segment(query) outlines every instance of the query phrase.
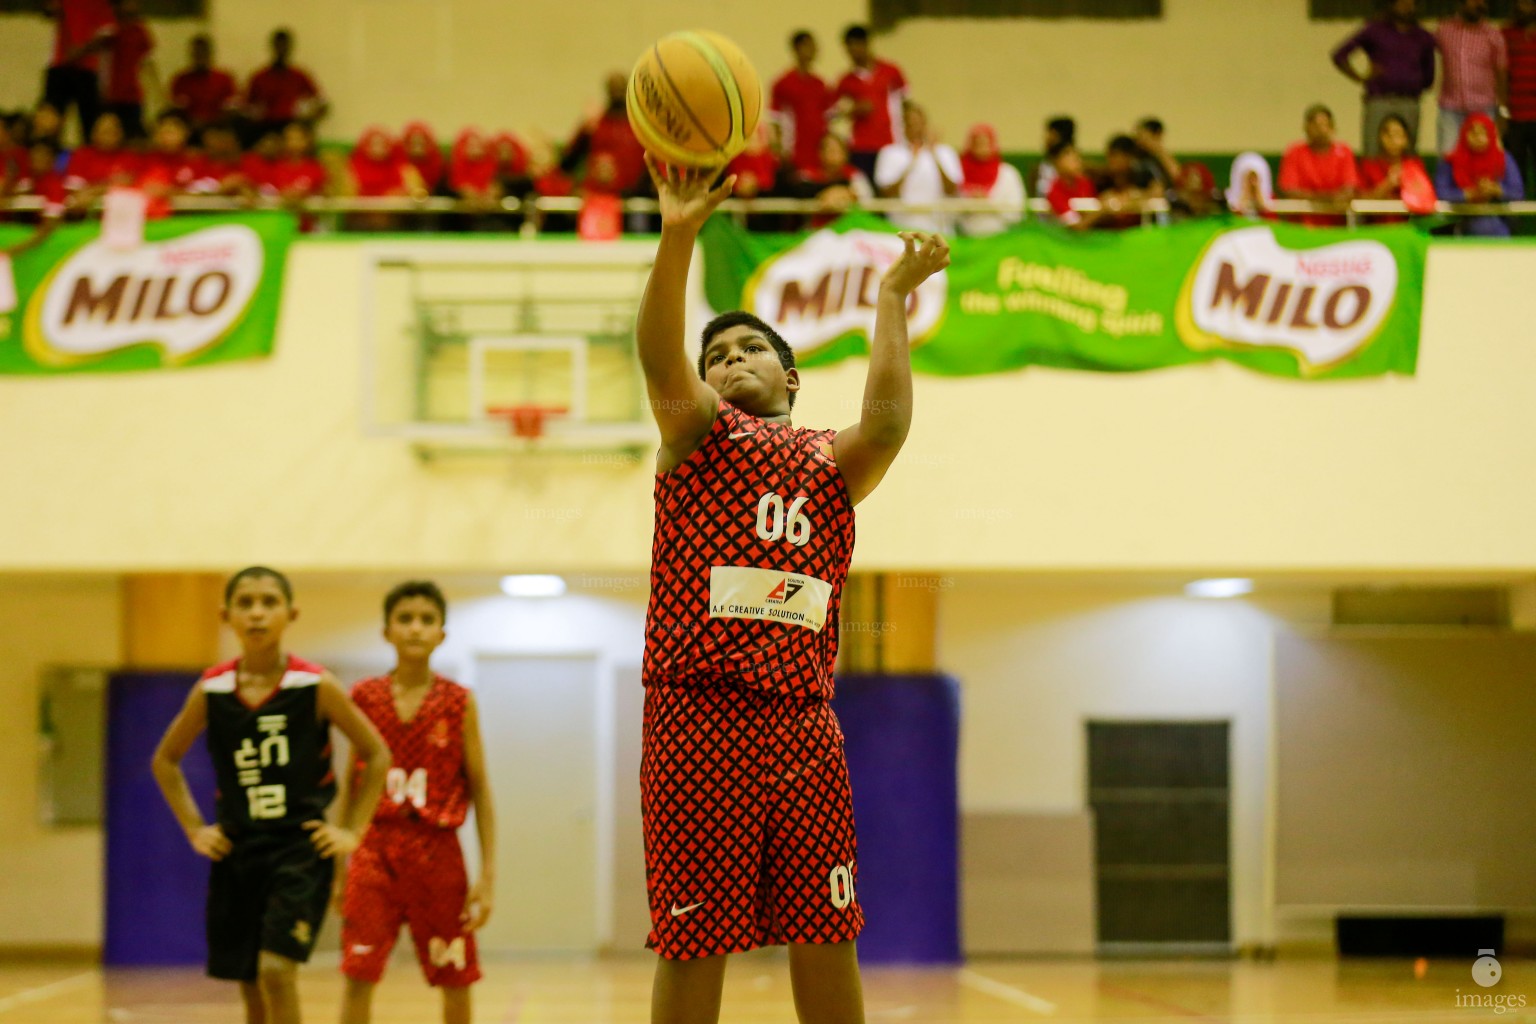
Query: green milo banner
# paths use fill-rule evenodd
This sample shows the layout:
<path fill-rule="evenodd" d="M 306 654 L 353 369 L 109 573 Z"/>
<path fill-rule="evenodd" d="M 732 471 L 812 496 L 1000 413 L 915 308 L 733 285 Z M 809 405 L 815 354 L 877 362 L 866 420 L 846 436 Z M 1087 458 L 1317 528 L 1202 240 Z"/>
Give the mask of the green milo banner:
<path fill-rule="evenodd" d="M 255 212 L 246 216 L 184 217 L 148 222 L 143 240 L 111 245 L 97 222 L 61 227 L 40 243 L 0 262 L 0 374 L 43 374 L 129 371 L 191 366 L 270 355 L 273 346 L 287 250 L 296 229 L 292 215 Z M 0 252 L 24 246 L 34 236 L 32 228 L 0 226 Z"/>
<path fill-rule="evenodd" d="M 1266 374 L 1311 379 L 1415 373 L 1427 239 L 1409 226 L 1338 232 L 1282 224 L 1213 220 L 1153 229 L 1079 234 L 1050 226 L 1031 226 L 989 238 L 953 238 L 951 267 L 924 284 L 912 297 L 909 314 L 913 369 L 939 375 L 988 374 L 1034 365 L 1106 372 L 1146 370 L 1222 358 Z M 890 225 L 868 215 L 852 215 L 810 235 L 751 235 L 721 216 L 711 219 L 703 233 L 705 299 L 714 310 L 747 309 L 774 327 L 796 351 L 800 365 L 814 368 L 867 352 L 880 277 L 903 247 Z"/>

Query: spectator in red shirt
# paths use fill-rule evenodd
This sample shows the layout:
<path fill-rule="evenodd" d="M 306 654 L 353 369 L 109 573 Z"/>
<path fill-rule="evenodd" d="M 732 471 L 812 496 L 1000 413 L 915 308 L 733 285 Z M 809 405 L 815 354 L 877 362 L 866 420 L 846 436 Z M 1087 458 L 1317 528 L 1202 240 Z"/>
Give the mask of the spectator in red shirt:
<path fill-rule="evenodd" d="M 732 194 L 746 200 L 775 192 L 780 172 L 780 160 L 771 147 L 768 124 L 760 123 L 744 150 L 727 165 L 726 174 L 738 176 Z"/>
<path fill-rule="evenodd" d="M 489 140 L 488 144 L 495 160 L 496 178 L 502 196 L 523 196 L 531 192 L 533 186 L 530 173 L 530 152 L 516 135 L 510 132 L 501 132 Z"/>
<path fill-rule="evenodd" d="M 238 90 L 233 76 L 227 72 L 213 67 L 213 42 L 207 34 L 198 34 L 190 42 L 190 66 L 175 75 L 170 86 L 171 104 L 185 111 L 195 130 L 199 132 L 224 116 L 237 100 Z"/>
<path fill-rule="evenodd" d="M 353 150 L 349 161 L 355 194 L 361 197 L 383 197 L 425 194 L 418 175 L 401 148 L 384 129 L 375 126 L 364 130 Z"/>
<path fill-rule="evenodd" d="M 1409 129 L 1405 119 L 1395 114 L 1389 114 L 1382 118 L 1378 129 L 1377 156 L 1362 159 L 1359 164 L 1360 194 L 1363 198 L 1380 199 L 1402 199 L 1405 180 L 1419 180 L 1428 184 L 1428 173 L 1421 160 L 1411 152 Z M 1402 215 L 1380 215 L 1369 218 L 1372 223 L 1385 224 L 1406 222 L 1409 218 Z"/>
<path fill-rule="evenodd" d="M 43 11 L 56 22 L 54 54 L 45 76 L 45 101 L 67 119 L 71 106 L 77 107 L 80 119 L 82 137 L 89 137 L 100 110 L 99 55 L 106 43 L 106 30 L 113 24 L 113 13 L 108 0 L 44 0 Z"/>
<path fill-rule="evenodd" d="M 203 155 L 198 162 L 196 177 L 191 191 L 206 194 L 232 196 L 245 194 L 251 190 L 244 154 L 240 150 L 238 133 L 233 123 L 227 117 L 207 125 L 202 132 Z"/>
<path fill-rule="evenodd" d="M 428 194 L 437 194 L 442 186 L 446 162 L 440 146 L 430 127 L 420 120 L 407 124 L 402 133 L 402 147 L 405 157 L 416 170 Z"/>
<path fill-rule="evenodd" d="M 1533 190 L 1532 180 L 1536 173 L 1536 0 L 1515 0 L 1512 21 L 1504 30 L 1508 64 L 1508 118 L 1506 146 L 1525 182 L 1528 196 Z"/>
<path fill-rule="evenodd" d="M 1470 114 L 1482 113 L 1491 118 L 1499 114 L 1507 93 L 1507 56 L 1504 37 L 1500 30 L 1487 20 L 1489 9 L 1488 0 L 1460 0 L 1456 16 L 1441 21 L 1435 34 L 1443 65 L 1437 132 L 1440 153 L 1445 154 L 1457 145 L 1463 123 Z"/>
<path fill-rule="evenodd" d="M 325 194 L 329 181 L 328 171 L 317 155 L 313 131 L 305 121 L 293 121 L 286 126 L 282 135 L 282 154 L 274 163 L 263 192 L 289 205 L 299 205 L 307 199 Z M 302 233 L 314 232 L 319 220 L 313 213 L 301 213 L 299 224 Z"/>
<path fill-rule="evenodd" d="M 43 197 L 45 203 L 44 218 L 53 218 L 61 215 L 69 198 L 69 190 L 66 186 L 64 175 L 57 170 L 60 152 L 56 141 L 50 138 L 42 138 L 31 141 L 26 150 L 27 160 L 13 186 L 14 194 Z"/>
<path fill-rule="evenodd" d="M 576 191 L 575 184 L 555 160 L 551 147 L 539 143 L 528 152 L 527 173 L 533 195 L 538 198 L 561 198 L 573 196 Z M 542 232 L 569 232 L 575 230 L 576 218 L 570 214 L 535 211 L 529 214 Z"/>
<path fill-rule="evenodd" d="M 1042 157 L 1034 172 L 1032 193 L 1038 196 L 1048 195 L 1056 175 L 1055 156 L 1063 146 L 1075 144 L 1076 123 L 1074 118 L 1067 116 L 1056 116 L 1047 120 L 1044 127 Z"/>
<path fill-rule="evenodd" d="M 253 76 L 247 88 L 246 101 L 248 116 L 262 128 L 280 128 L 295 118 L 317 122 L 327 114 L 328 106 L 318 86 L 310 75 L 290 63 L 294 42 L 291 30 L 279 29 L 271 36 L 272 62 Z"/>
<path fill-rule="evenodd" d="M 840 136 L 830 132 L 823 136 L 819 151 L 818 166 L 812 170 L 796 172 L 792 192 L 798 198 L 817 200 L 822 211 L 811 218 L 810 227 L 819 229 L 860 202 L 874 197 L 874 189 L 868 179 L 850 162 L 848 145 Z"/>
<path fill-rule="evenodd" d="M 137 173 L 138 164 L 135 154 L 125 148 L 123 128 L 115 114 L 102 113 L 97 118 L 88 144 L 78 147 L 70 156 L 65 173 L 65 185 L 73 192 L 98 189 L 104 191 L 107 186 L 131 184 Z"/>
<path fill-rule="evenodd" d="M 773 84 L 770 95 L 770 109 L 779 124 L 784 148 L 791 153 L 791 163 L 798 170 L 804 172 L 814 171 L 820 164 L 820 143 L 827 130 L 827 115 L 836 101 L 836 95 L 829 84 L 812 70 L 818 51 L 816 40 L 809 31 L 799 30 L 791 37 L 791 46 L 795 59 L 795 65 L 782 74 Z"/>
<path fill-rule="evenodd" d="M 107 29 L 106 62 L 103 92 L 103 109 L 115 113 L 121 122 L 129 141 L 146 138 L 144 118 L 144 92 L 141 77 L 146 65 L 153 71 L 153 63 L 148 59 L 155 46 L 154 38 L 141 15 L 139 0 L 112 0 L 114 23 Z"/>
<path fill-rule="evenodd" d="M 392 197 L 425 198 L 427 194 L 419 176 L 399 145 L 380 127 L 370 127 L 362 133 L 350 156 L 349 163 L 354 195 L 365 198 Z M 399 217 L 388 212 L 369 212 L 352 215 L 351 222 L 353 227 L 360 230 L 392 230 L 398 225 Z"/>
<path fill-rule="evenodd" d="M 1195 160 L 1180 164 L 1180 175 L 1177 181 L 1176 210 L 1181 214 L 1196 218 L 1207 216 L 1219 208 L 1219 197 L 1214 174 L 1206 164 Z"/>
<path fill-rule="evenodd" d="M 1075 199 L 1096 199 L 1099 194 L 1087 172 L 1082 156 L 1074 143 L 1058 143 L 1053 161 L 1055 172 L 1047 198 L 1052 210 L 1061 223 L 1075 230 L 1087 230 L 1099 220 L 1100 213 L 1074 210 L 1070 203 Z"/>
<path fill-rule="evenodd" d="M 282 134 L 282 155 L 276 160 L 268 178 L 269 190 L 286 202 L 295 202 L 324 194 L 328 179 L 327 169 L 317 156 L 313 130 L 304 121 L 293 121 L 286 126 Z"/>
<path fill-rule="evenodd" d="M 140 179 L 166 184 L 176 191 L 184 191 L 194 179 L 199 160 L 189 147 L 191 132 L 190 125 L 183 113 L 172 109 L 164 112 L 156 119 L 156 126 L 150 147 L 139 159 L 138 175 Z"/>
<path fill-rule="evenodd" d="M 157 120 L 151 148 L 139 159 L 134 184 L 148 196 L 150 217 L 165 217 L 171 214 L 170 201 L 177 195 L 190 191 L 198 175 L 198 161 L 188 147 L 191 132 L 189 124 L 179 111 L 172 110 L 162 113 Z"/>
<path fill-rule="evenodd" d="M 605 81 L 606 101 L 603 107 L 590 109 L 566 148 L 559 166 L 564 174 L 573 176 L 579 167 L 601 154 L 607 154 L 613 159 L 615 174 L 614 185 L 622 195 L 633 195 L 642 189 L 642 180 L 645 176 L 644 150 L 631 128 L 626 111 L 627 76 L 621 72 L 611 72 Z"/>
<path fill-rule="evenodd" d="M 907 80 L 896 65 L 876 58 L 871 51 L 868 30 L 862 25 L 852 25 L 844 32 L 844 44 L 852 66 L 841 78 L 836 89 L 836 97 L 849 103 L 852 129 L 851 161 L 869 180 L 873 181 L 875 164 L 882 147 L 906 141 L 902 135 L 901 112 L 907 89 Z"/>
<path fill-rule="evenodd" d="M 1131 136 L 1119 135 L 1112 138 L 1107 147 L 1099 197 L 1106 208 L 1094 226 L 1106 229 L 1121 230 L 1139 226 L 1143 222 L 1139 206 L 1148 199 L 1164 197 L 1166 191 L 1163 183 L 1141 164 L 1142 150 Z"/>
<path fill-rule="evenodd" d="M 447 185 L 453 195 L 466 204 L 481 209 L 491 209 L 498 206 L 503 196 L 501 187 L 497 154 L 483 133 L 474 127 L 462 130 L 455 142 L 447 171 Z"/>
<path fill-rule="evenodd" d="M 247 182 L 251 188 L 263 191 L 267 191 L 274 187 L 272 183 L 276 165 L 282 154 L 283 149 L 281 132 L 273 129 L 262 132 L 242 160 L 242 166 Z"/>
<path fill-rule="evenodd" d="M 1304 122 L 1305 140 L 1292 145 L 1285 153 L 1280 168 L 1279 187 L 1284 197 L 1322 202 L 1346 201 L 1354 196 L 1360 181 L 1354 154 L 1350 147 L 1336 139 L 1334 118 L 1329 107 L 1318 104 L 1307 109 Z M 1346 218 L 1336 214 L 1306 214 L 1301 217 L 1302 223 L 1315 226 L 1343 225 Z"/>
<path fill-rule="evenodd" d="M 63 119 L 60 111 L 51 103 L 44 99 L 31 113 L 25 135 L 28 142 L 46 138 L 56 143 L 63 153 L 62 142 Z"/>

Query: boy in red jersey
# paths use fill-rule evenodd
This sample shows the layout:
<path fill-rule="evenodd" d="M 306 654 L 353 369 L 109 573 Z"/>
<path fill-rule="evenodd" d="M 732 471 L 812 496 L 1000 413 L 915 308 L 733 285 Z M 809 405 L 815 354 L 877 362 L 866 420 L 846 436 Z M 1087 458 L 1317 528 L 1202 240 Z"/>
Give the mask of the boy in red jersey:
<path fill-rule="evenodd" d="M 470 985 L 480 977 L 473 932 L 485 923 L 492 909 L 495 854 L 495 817 L 486 777 L 475 702 L 467 689 L 431 672 L 430 656 L 445 638 L 446 602 L 438 586 L 428 581 L 408 581 L 397 586 L 384 598 L 385 637 L 397 651 L 397 666 L 390 674 L 360 682 L 353 689 L 352 698 L 383 735 L 393 757 L 384 799 L 377 805 L 372 826 L 348 864 L 341 896 L 343 968 L 348 980 L 341 1024 L 369 1024 L 374 986 L 380 981 L 402 924 L 409 925 L 426 982 L 443 990 L 445 1024 L 469 1024 L 471 1017 Z M 473 804 L 482 865 L 477 883 L 469 887 L 457 831 Z"/>
<path fill-rule="evenodd" d="M 864 920 L 855 896 L 856 864 L 851 797 L 840 729 L 830 707 L 840 597 L 853 551 L 854 506 L 876 487 L 905 440 L 913 409 L 905 304 L 918 285 L 948 264 L 948 248 L 938 236 L 904 233 L 905 250 L 882 278 L 861 418 L 843 431 L 794 428 L 789 417 L 800 384 L 790 347 L 767 325 L 747 312 L 726 313 L 706 326 L 698 365 L 689 364 L 683 338 L 686 282 L 696 233 L 735 182 L 710 190 L 711 171 L 662 172 L 653 162 L 663 230 L 637 324 L 638 349 L 662 443 L 657 460 L 655 533 L 643 674 L 646 688 L 641 783 L 652 930 L 647 944 L 660 954 L 652 996 L 652 1021 L 716 1022 L 727 954 L 787 942 L 795 1002 L 801 1022 L 853 1024 L 864 1019 L 854 941 Z"/>
<path fill-rule="evenodd" d="M 879 151 L 891 143 L 903 142 L 901 108 L 907 94 L 907 82 L 900 68 L 893 63 L 876 58 L 871 50 L 868 29 L 861 25 L 852 25 L 844 32 L 844 46 L 850 60 L 850 67 L 837 84 L 835 92 L 838 99 L 847 101 L 851 118 L 851 162 L 872 182 L 875 177 L 874 170 Z"/>
<path fill-rule="evenodd" d="M 239 982 L 249 1024 L 296 1024 L 300 1019 L 296 978 L 298 964 L 307 961 L 321 926 L 330 890 L 334 859 L 353 851 L 384 784 L 389 754 L 377 732 L 326 670 L 282 651 L 282 632 L 297 616 L 288 579 L 274 570 L 256 565 L 240 571 L 227 582 L 222 616 L 239 637 L 241 657 L 206 670 L 157 747 L 151 770 L 196 853 L 212 859 L 207 920 L 210 976 Z M 330 727 L 336 725 L 367 764 L 359 797 L 340 826 L 328 824 L 323 816 L 336 791 L 331 764 Z M 179 764 L 205 728 L 218 782 L 217 823 L 204 823 Z"/>
<path fill-rule="evenodd" d="M 815 38 L 808 30 L 798 30 L 791 36 L 791 48 L 796 62 L 772 84 L 769 103 L 771 114 L 781 124 L 783 145 L 791 153 L 794 167 L 802 173 L 814 173 L 820 166 L 820 144 L 827 131 L 827 116 L 837 98 L 831 86 L 812 70 L 818 51 Z"/>

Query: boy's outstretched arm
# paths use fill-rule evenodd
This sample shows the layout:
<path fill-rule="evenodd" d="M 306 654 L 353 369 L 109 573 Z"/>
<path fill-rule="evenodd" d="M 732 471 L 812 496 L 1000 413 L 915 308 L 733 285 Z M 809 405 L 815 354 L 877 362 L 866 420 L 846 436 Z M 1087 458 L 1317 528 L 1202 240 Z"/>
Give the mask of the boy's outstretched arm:
<path fill-rule="evenodd" d="M 714 209 L 729 195 L 735 179 L 730 178 L 713 190 L 709 186 L 718 170 L 682 170 L 660 166 L 647 154 L 646 163 L 657 190 L 662 219 L 661 240 L 641 303 L 636 330 L 638 355 L 644 373 L 651 410 L 661 432 L 663 461 L 679 462 L 694 450 L 712 426 L 718 406 L 718 394 L 702 381 L 687 357 L 684 342 L 687 283 L 693 248 L 699 231 Z"/>
<path fill-rule="evenodd" d="M 494 805 L 486 774 L 484 754 L 479 725 L 477 705 L 472 694 L 468 699 L 463 726 L 464 760 L 471 802 L 474 809 L 480 853 L 480 868 L 478 877 L 469 890 L 461 917 L 467 930 L 478 930 L 488 921 L 494 905 L 496 846 L 496 823 Z"/>
<path fill-rule="evenodd" d="M 883 277 L 877 299 L 877 312 L 869 366 L 859 422 L 837 433 L 833 446 L 834 457 L 855 505 L 875 489 L 905 441 L 912 420 L 913 402 L 907 317 L 907 299 L 925 280 L 949 265 L 949 248 L 941 236 L 919 232 L 901 232 L 905 250 Z"/>
<path fill-rule="evenodd" d="M 163 736 L 153 756 L 151 764 L 152 772 L 168 805 L 176 817 L 194 850 L 199 854 L 217 862 L 231 851 L 232 844 L 219 825 L 205 823 L 181 768 L 181 762 L 207 724 L 206 700 L 200 680 L 193 688 L 186 702 Z"/>
<path fill-rule="evenodd" d="M 355 851 L 383 790 L 391 759 L 389 751 L 374 725 L 354 704 L 336 679 L 327 672 L 318 685 L 318 713 L 338 728 L 351 744 L 354 760 L 363 762 L 363 775 L 356 792 L 347 800 L 340 826 L 321 821 L 306 822 L 304 827 L 312 832 L 311 841 L 323 857 L 343 857 Z"/>

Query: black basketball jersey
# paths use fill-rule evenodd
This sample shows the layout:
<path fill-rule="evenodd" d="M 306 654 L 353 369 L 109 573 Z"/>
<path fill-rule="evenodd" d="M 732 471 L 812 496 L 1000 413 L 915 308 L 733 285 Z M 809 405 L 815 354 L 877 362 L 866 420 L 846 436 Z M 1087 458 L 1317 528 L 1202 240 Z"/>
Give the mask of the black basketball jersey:
<path fill-rule="evenodd" d="M 321 715 L 318 703 L 322 667 L 291 656 L 279 685 L 260 705 L 248 706 L 237 692 L 237 660 L 208 668 L 201 680 L 207 711 L 207 744 L 217 772 L 217 821 L 229 836 L 294 828 L 306 821 L 321 820 L 336 791 L 328 722 Z"/>

